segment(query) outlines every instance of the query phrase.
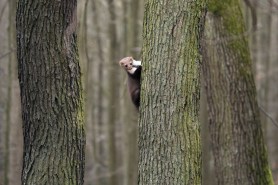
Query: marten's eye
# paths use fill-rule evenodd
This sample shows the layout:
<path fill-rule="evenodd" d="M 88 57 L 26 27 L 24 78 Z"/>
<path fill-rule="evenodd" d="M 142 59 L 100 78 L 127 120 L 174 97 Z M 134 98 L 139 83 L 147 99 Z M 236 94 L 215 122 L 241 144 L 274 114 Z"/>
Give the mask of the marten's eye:
<path fill-rule="evenodd" d="M 127 63 L 125 66 L 126 67 L 128 67 Z"/>
<path fill-rule="evenodd" d="M 132 62 L 130 62 L 130 65 L 132 65 Z"/>

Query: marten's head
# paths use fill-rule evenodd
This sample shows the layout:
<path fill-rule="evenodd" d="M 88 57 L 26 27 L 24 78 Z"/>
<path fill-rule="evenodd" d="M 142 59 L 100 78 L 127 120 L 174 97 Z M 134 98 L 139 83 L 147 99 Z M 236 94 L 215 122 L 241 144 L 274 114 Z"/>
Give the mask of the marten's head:
<path fill-rule="evenodd" d="M 134 57 L 126 57 L 122 59 L 121 59 L 119 63 L 121 67 L 125 70 L 130 74 L 134 74 L 136 70 L 140 65 L 141 67 L 141 61 L 139 65 L 138 62 L 140 61 L 136 61 L 132 58 Z"/>

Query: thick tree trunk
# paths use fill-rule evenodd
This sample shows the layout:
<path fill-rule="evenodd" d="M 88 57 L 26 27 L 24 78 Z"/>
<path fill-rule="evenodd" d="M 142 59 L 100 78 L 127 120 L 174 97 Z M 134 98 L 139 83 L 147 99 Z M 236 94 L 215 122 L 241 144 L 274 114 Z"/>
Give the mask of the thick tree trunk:
<path fill-rule="evenodd" d="M 200 27 L 202 24 L 204 1 L 200 0 L 186 1 L 188 0 L 176 0 L 178 1 L 166 0 L 152 1 L 148 0 L 145 5 L 145 11 L 143 35 L 143 72 L 140 112 L 139 137 L 139 184 L 145 185 L 148 184 L 157 185 L 166 184 L 201 184 L 201 157 L 199 112 L 200 90 L 200 62 L 199 51 Z"/>
<path fill-rule="evenodd" d="M 63 1 L 31 0 L 19 0 L 17 12 L 17 38 L 19 77 L 21 93 L 24 142 L 24 146 L 22 180 L 22 184 L 46 184 L 51 185 L 64 184 L 68 185 L 83 184 L 84 164 L 84 154 L 85 138 L 83 126 L 84 119 L 83 110 L 83 100 L 80 69 L 79 65 L 76 40 L 76 0 Z"/>
<path fill-rule="evenodd" d="M 208 11 L 205 28 L 205 39 L 203 45 L 204 54 L 203 69 L 206 88 L 209 111 L 209 118 L 213 152 L 215 160 L 215 167 L 217 179 L 217 184 L 221 185 L 225 184 L 234 185 L 238 184 L 251 185 L 273 184 L 270 170 L 268 164 L 266 151 L 264 142 L 259 110 L 256 98 L 256 91 L 252 71 L 250 55 L 246 38 L 246 32 L 240 7 L 238 0 L 223 0 L 225 1 L 209 0 Z"/>

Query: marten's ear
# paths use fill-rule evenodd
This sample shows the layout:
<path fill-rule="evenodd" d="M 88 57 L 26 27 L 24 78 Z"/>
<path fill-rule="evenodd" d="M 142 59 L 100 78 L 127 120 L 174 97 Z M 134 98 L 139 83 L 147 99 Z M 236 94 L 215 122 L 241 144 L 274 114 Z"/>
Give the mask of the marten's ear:
<path fill-rule="evenodd" d="M 123 61 L 121 59 L 119 62 L 120 67 L 121 66 L 123 66 Z"/>

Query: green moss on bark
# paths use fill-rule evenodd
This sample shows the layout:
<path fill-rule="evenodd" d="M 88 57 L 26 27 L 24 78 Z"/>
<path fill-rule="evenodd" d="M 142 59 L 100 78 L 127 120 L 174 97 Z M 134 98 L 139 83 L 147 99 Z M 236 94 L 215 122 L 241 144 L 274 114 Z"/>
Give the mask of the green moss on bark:
<path fill-rule="evenodd" d="M 143 68 L 140 112 L 139 135 L 139 184 L 166 184 L 201 184 L 200 124 L 198 115 L 199 111 L 200 87 L 200 60 L 199 49 L 200 33 L 204 12 L 204 0 L 198 0 L 191 1 L 183 0 L 179 0 L 171 1 L 167 0 L 155 1 L 146 1 L 143 35 L 144 40 L 143 49 Z"/>
<path fill-rule="evenodd" d="M 240 5 L 238 0 L 222 0 L 224 1 L 209 0 L 208 5 L 208 13 L 206 21 L 205 33 L 205 37 L 203 45 L 203 57 L 204 55 L 203 69 L 207 90 L 210 124 L 210 129 L 213 146 L 213 152 L 217 160 L 215 161 L 216 167 L 215 166 L 218 184 L 245 184 L 256 185 L 267 184 L 272 185 L 273 181 L 267 159 L 262 130 L 259 117 L 260 113 L 256 98 L 256 90 L 252 72 L 251 61 L 247 40 L 247 35 L 241 11 Z"/>
<path fill-rule="evenodd" d="M 79 185 L 83 184 L 84 170 L 85 161 L 84 156 L 85 145 L 83 99 L 83 91 L 81 83 L 81 75 L 78 56 L 76 34 L 76 8 L 77 0 L 61 1 L 52 1 L 42 0 L 38 1 L 30 0 L 19 0 L 18 5 L 16 21 L 17 25 L 17 38 L 18 68 L 21 96 L 23 125 L 24 145 L 22 180 L 22 184 L 41 184 L 54 185 L 58 184 L 75 185 Z"/>

